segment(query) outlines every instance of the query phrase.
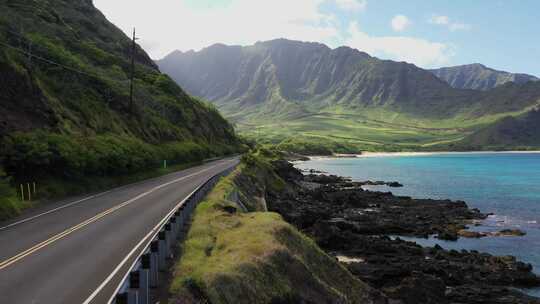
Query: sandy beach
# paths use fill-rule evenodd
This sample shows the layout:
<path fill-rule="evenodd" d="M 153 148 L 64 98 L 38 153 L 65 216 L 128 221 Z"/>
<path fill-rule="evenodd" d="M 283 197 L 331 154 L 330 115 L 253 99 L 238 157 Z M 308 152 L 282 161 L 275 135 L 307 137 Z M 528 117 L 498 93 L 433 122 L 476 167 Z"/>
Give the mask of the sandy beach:
<path fill-rule="evenodd" d="M 307 156 L 312 160 L 326 159 L 347 158 L 359 158 L 382 157 L 398 157 L 415 156 L 438 155 L 457 155 L 462 154 L 466 155 L 475 154 L 529 154 L 533 153 L 536 154 L 540 154 L 540 151 L 470 151 L 468 152 L 364 152 L 361 154 L 337 154 L 330 156 Z"/>

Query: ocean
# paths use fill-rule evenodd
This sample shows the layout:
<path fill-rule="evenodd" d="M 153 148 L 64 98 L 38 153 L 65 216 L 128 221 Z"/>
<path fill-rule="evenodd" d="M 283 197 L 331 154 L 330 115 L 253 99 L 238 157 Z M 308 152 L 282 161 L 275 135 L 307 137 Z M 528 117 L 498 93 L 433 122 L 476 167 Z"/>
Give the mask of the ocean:
<path fill-rule="evenodd" d="M 400 195 L 422 198 L 464 200 L 470 207 L 479 209 L 484 213 L 494 213 L 480 226 L 471 230 L 491 231 L 507 228 L 518 228 L 528 233 L 522 237 L 488 237 L 480 239 L 470 239 L 460 238 L 457 242 L 443 241 L 433 238 L 426 239 L 401 237 L 404 239 L 414 241 L 423 246 L 433 246 L 437 244 L 447 249 L 473 249 L 497 255 L 512 255 L 525 262 L 532 264 L 536 273 L 540 274 L 540 153 L 438 153 L 434 154 L 384 155 L 351 158 L 319 158 L 295 164 L 299 169 L 314 169 L 338 175 L 350 177 L 354 180 L 361 181 L 370 180 L 397 181 L 403 184 L 404 188 L 391 188 L 384 186 L 370 186 L 365 188 L 370 190 L 390 192 Z M 540 297 L 540 288 L 525 292 Z"/>

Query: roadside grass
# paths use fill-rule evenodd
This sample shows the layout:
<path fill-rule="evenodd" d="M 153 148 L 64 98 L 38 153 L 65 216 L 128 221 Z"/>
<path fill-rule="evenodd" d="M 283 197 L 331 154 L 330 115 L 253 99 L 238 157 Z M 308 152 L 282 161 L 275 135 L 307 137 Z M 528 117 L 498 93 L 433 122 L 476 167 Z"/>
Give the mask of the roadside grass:
<path fill-rule="evenodd" d="M 5 175 L 5 174 L 0 167 L 0 221 L 16 215 L 20 212 L 20 210 L 23 206 L 21 202 L 16 199 L 16 193 L 9 183 L 10 181 Z"/>
<path fill-rule="evenodd" d="M 13 195 L 9 196 L 4 196 L 0 197 L 0 221 L 6 220 L 12 217 L 19 215 L 21 211 L 31 206 L 32 204 L 28 202 L 22 202 L 17 198 Z"/>
<path fill-rule="evenodd" d="M 267 153 L 255 153 L 244 157 L 241 165 L 229 176 L 221 179 L 214 189 L 197 207 L 187 236 L 182 246 L 182 254 L 174 269 L 173 279 L 169 290 L 171 298 L 168 303 L 196 303 L 203 301 L 216 304 L 225 303 L 297 303 L 302 299 L 317 299 L 327 303 L 340 298 L 349 303 L 363 303 L 368 294 L 369 287 L 356 279 L 333 258 L 324 253 L 314 242 L 283 220 L 280 215 L 270 212 L 242 212 L 236 203 L 229 199 L 234 191 L 239 191 L 241 195 L 251 191 L 245 188 L 283 187 L 283 181 L 274 181 L 278 177 L 273 173 L 267 171 L 269 163 Z M 250 183 L 238 183 L 246 173 L 253 178 Z"/>
<path fill-rule="evenodd" d="M 280 229 L 284 229 L 287 225 L 278 214 L 262 212 L 231 214 L 225 211 L 226 207 L 238 207 L 235 203 L 227 199 L 234 190 L 234 179 L 242 169 L 238 169 L 229 176 L 221 180 L 210 194 L 198 206 L 194 214 L 194 218 L 188 235 L 183 247 L 182 258 L 175 268 L 175 275 L 170 290 L 172 294 L 180 294 L 183 289 L 195 284 L 202 288 L 209 285 L 220 276 L 226 274 L 233 274 L 239 266 L 245 263 L 255 263 L 258 259 L 262 259 L 275 250 L 283 249 L 283 245 L 276 241 L 273 233 Z"/>

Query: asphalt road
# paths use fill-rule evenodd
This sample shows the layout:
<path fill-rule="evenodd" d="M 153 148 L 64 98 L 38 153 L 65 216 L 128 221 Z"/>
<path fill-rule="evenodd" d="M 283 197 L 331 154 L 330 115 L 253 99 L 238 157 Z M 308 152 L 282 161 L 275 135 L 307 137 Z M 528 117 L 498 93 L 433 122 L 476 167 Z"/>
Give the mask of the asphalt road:
<path fill-rule="evenodd" d="M 237 157 L 213 162 L 157 178 L 118 188 L 89 197 L 81 197 L 55 203 L 7 223 L 0 224 L 0 303 L 19 304 L 45 303 L 49 304 L 62 303 L 70 304 L 85 303 L 107 303 L 112 294 L 134 259 L 147 243 L 142 240 L 175 206 L 209 178 L 238 163 Z"/>

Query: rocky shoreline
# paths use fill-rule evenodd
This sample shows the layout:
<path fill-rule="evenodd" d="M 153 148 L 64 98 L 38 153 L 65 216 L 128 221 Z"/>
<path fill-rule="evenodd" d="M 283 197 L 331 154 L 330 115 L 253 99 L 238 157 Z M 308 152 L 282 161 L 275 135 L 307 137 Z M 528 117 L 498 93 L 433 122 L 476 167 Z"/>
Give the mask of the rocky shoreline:
<path fill-rule="evenodd" d="M 540 287 L 540 278 L 532 272 L 532 265 L 518 261 L 512 256 L 500 257 L 474 251 L 446 250 L 440 247 L 422 247 L 413 242 L 389 237 L 393 235 L 424 237 L 435 235 L 441 239 L 454 240 L 460 237 L 481 237 L 489 235 L 467 230 L 468 225 L 488 217 L 476 209 L 470 209 L 465 202 L 459 201 L 423 199 L 395 196 L 391 193 L 375 192 L 362 189 L 362 185 L 385 184 L 389 186 L 401 186 L 396 182 L 353 182 L 347 178 L 321 174 L 304 174 L 287 161 L 281 160 L 272 163 L 278 175 L 288 183 L 287 190 L 276 192 L 269 191 L 265 197 L 268 209 L 279 213 L 289 222 L 314 239 L 320 247 L 337 257 L 356 277 L 385 293 L 393 304 L 434 303 L 540 303 L 540 299 L 528 296 L 515 288 Z M 520 235 L 521 231 L 503 230 L 499 235 Z"/>

